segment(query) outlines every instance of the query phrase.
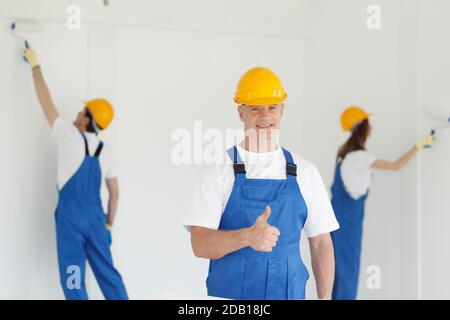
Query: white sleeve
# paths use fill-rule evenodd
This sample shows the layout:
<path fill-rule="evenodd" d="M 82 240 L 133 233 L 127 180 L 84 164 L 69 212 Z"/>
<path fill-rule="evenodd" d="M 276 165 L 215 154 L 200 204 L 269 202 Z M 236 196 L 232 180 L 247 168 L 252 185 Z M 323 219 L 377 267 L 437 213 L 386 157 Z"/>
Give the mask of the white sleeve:
<path fill-rule="evenodd" d="M 364 150 L 357 152 L 357 154 L 356 161 L 358 165 L 358 169 L 362 170 L 366 170 L 371 167 L 372 163 L 376 161 L 377 157 Z"/>
<path fill-rule="evenodd" d="M 365 194 L 366 194 L 371 184 L 371 166 L 377 158 L 365 150 L 360 150 L 348 153 L 341 164 L 341 175 L 345 189 L 353 199 L 358 199 Z"/>
<path fill-rule="evenodd" d="M 52 128 L 52 134 L 57 143 L 57 146 L 63 145 L 68 143 L 73 135 L 73 131 L 74 127 L 66 122 L 60 117 L 58 117 L 54 122 Z"/>
<path fill-rule="evenodd" d="M 199 226 L 214 229 L 218 229 L 222 215 L 223 199 L 223 184 L 219 178 L 218 169 L 218 165 L 211 165 L 202 171 L 194 183 L 192 199 L 183 220 L 183 226 L 190 232 L 190 226 Z"/>
<path fill-rule="evenodd" d="M 104 163 L 104 171 L 103 175 L 105 179 L 110 178 L 114 178 L 118 176 L 118 172 L 116 159 L 114 151 L 109 145 L 105 145 L 105 150 L 104 158 L 105 156 Z"/>
<path fill-rule="evenodd" d="M 307 237 L 310 238 L 317 236 L 321 234 L 328 233 L 338 229 L 339 225 L 336 218 L 327 192 L 324 185 L 321 177 L 316 167 L 312 165 L 309 171 L 309 176 L 302 181 L 304 186 L 304 196 L 308 211 L 307 219 L 305 223 L 304 229 Z"/>

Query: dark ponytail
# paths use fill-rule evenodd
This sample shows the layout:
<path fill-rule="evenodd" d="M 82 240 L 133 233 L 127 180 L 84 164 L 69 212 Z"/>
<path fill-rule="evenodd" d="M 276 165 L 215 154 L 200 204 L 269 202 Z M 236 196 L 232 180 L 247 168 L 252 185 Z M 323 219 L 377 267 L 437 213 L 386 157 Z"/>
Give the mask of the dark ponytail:
<path fill-rule="evenodd" d="M 365 145 L 368 135 L 370 126 L 368 119 L 365 119 L 352 130 L 352 134 L 344 144 L 340 148 L 338 152 L 337 158 L 339 161 L 343 160 L 348 153 L 354 151 L 361 150 L 365 150 Z"/>

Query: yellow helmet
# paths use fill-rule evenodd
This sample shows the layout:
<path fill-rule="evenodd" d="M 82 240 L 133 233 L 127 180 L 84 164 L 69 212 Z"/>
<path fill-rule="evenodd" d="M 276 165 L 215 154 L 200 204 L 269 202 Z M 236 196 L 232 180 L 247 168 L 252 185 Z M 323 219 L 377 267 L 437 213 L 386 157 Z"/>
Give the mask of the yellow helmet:
<path fill-rule="evenodd" d="M 371 114 L 356 106 L 353 106 L 349 107 L 345 110 L 344 111 L 341 116 L 341 125 L 344 131 L 348 131 L 351 130 L 357 125 L 364 120 L 368 119 Z"/>
<path fill-rule="evenodd" d="M 89 101 L 85 101 L 85 107 L 90 111 L 95 122 L 100 129 L 106 129 L 112 121 L 114 116 L 114 111 L 112 105 L 105 99 L 94 99 Z"/>
<path fill-rule="evenodd" d="M 269 69 L 264 67 L 256 67 L 247 71 L 241 78 L 238 83 L 234 99 L 235 103 L 254 106 L 276 104 L 283 102 L 287 98 L 287 94 L 283 87 L 281 82 L 277 75 Z"/>

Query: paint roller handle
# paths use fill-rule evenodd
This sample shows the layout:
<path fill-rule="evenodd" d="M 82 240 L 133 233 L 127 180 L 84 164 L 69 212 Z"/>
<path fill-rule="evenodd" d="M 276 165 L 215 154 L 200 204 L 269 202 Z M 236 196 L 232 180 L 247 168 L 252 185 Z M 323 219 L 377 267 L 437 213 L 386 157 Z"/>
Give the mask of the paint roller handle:
<path fill-rule="evenodd" d="M 29 49 L 29 44 L 27 40 L 24 41 L 25 47 L 27 49 Z M 23 55 L 23 60 L 27 63 L 28 63 L 28 59 L 24 56 Z"/>
<path fill-rule="evenodd" d="M 431 136 L 434 142 L 436 140 L 435 136 L 436 132 L 436 129 L 432 129 L 430 133 Z M 429 144 L 424 146 L 423 147 L 423 148 L 427 148 L 427 149 L 431 148 L 431 144 Z"/>

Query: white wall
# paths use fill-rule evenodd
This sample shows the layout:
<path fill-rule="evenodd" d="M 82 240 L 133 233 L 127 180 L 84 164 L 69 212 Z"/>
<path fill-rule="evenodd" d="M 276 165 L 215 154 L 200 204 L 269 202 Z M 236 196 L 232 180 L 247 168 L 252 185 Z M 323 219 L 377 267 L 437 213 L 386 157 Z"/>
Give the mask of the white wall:
<path fill-rule="evenodd" d="M 450 252 L 447 248 L 450 241 L 449 229 L 450 223 L 449 197 L 450 191 L 450 148 L 450 130 L 443 130 L 436 134 L 437 140 L 432 152 L 424 153 L 420 160 L 420 191 L 422 195 L 420 206 L 421 223 L 420 228 L 420 270 L 422 299 L 450 299 L 450 290 L 447 285 L 450 280 L 448 270 L 450 262 Z M 450 54 L 450 46 L 447 40 L 450 34 L 450 23 L 447 16 L 450 11 L 450 2 L 439 0 L 431 3 L 422 0 L 420 20 L 420 47 L 418 63 L 418 68 L 420 76 L 420 97 L 421 105 L 427 105 L 444 110 L 450 115 L 450 92 L 447 87 L 450 82 L 450 62 L 448 58 Z M 423 114 L 419 117 L 420 130 L 425 131 L 441 123 Z"/>
<path fill-rule="evenodd" d="M 399 94 L 400 120 L 399 125 L 400 149 L 405 150 L 411 146 L 411 139 L 415 136 L 419 137 L 427 132 L 419 132 L 418 124 L 421 111 L 419 103 L 419 76 L 417 66 L 419 39 L 419 29 L 418 22 L 420 10 L 420 1 L 400 1 L 399 28 L 399 51 L 398 55 L 399 69 Z M 400 214 L 401 224 L 399 229 L 401 254 L 400 267 L 401 298 L 406 299 L 416 299 L 421 297 L 419 270 L 419 234 L 418 230 L 420 223 L 419 205 L 421 197 L 419 185 L 420 179 L 417 159 L 413 159 L 411 163 L 400 171 Z"/>
<path fill-rule="evenodd" d="M 328 188 L 332 182 L 336 150 L 346 137 L 340 130 L 338 121 L 341 111 L 350 104 L 357 104 L 373 112 L 373 135 L 369 142 L 369 150 L 381 158 L 395 159 L 436 123 L 421 114 L 422 103 L 445 105 L 449 98 L 446 90 L 449 46 L 441 47 L 450 27 L 445 22 L 446 1 L 380 0 L 376 2 L 382 9 L 382 30 L 370 32 L 366 27 L 366 7 L 375 3 L 366 0 L 242 1 L 177 1 L 111 0 L 111 6 L 104 8 L 100 1 L 2 0 L 0 4 L 0 70 L 2 105 L 0 109 L 0 139 L 5 156 L 1 158 L 0 201 L 0 248 L 5 259 L 0 271 L 0 298 L 63 298 L 58 281 L 53 214 L 56 201 L 54 145 L 34 94 L 29 70 L 20 58 L 22 43 L 9 35 L 8 27 L 13 17 L 37 18 L 44 23 L 45 32 L 29 36 L 36 48 L 55 101 L 65 118 L 71 121 L 81 106 L 79 100 L 104 95 L 113 101 L 117 111 L 116 121 L 102 137 L 115 145 L 120 168 L 121 197 L 117 223 L 113 236 L 113 252 L 116 264 L 124 277 L 131 299 L 204 297 L 207 261 L 194 258 L 190 248 L 189 237 L 180 224 L 195 176 L 201 168 L 197 165 L 175 165 L 171 163 L 172 131 L 182 127 L 192 132 L 194 121 L 201 120 L 204 128 L 240 128 L 232 97 L 236 81 L 245 69 L 258 65 L 267 65 L 279 73 L 289 93 L 283 125 L 282 140 L 286 146 L 316 164 Z M 450 258 L 438 243 L 447 243 L 445 201 L 450 172 L 446 171 L 448 134 L 442 132 L 435 147 L 397 173 L 376 172 L 366 211 L 360 290 L 360 299 L 448 297 L 450 292 L 440 287 L 442 273 L 450 263 Z M 66 28 L 66 9 L 69 4 L 79 4 L 82 10 L 82 30 L 70 31 Z M 382 290 L 367 290 L 365 269 L 370 265 L 379 265 L 382 273 Z M 92 298 L 102 298 L 91 274 L 87 282 Z M 307 296 L 315 298 L 314 280 L 311 273 Z M 309 265 L 307 242 L 302 241 L 303 255 Z"/>

